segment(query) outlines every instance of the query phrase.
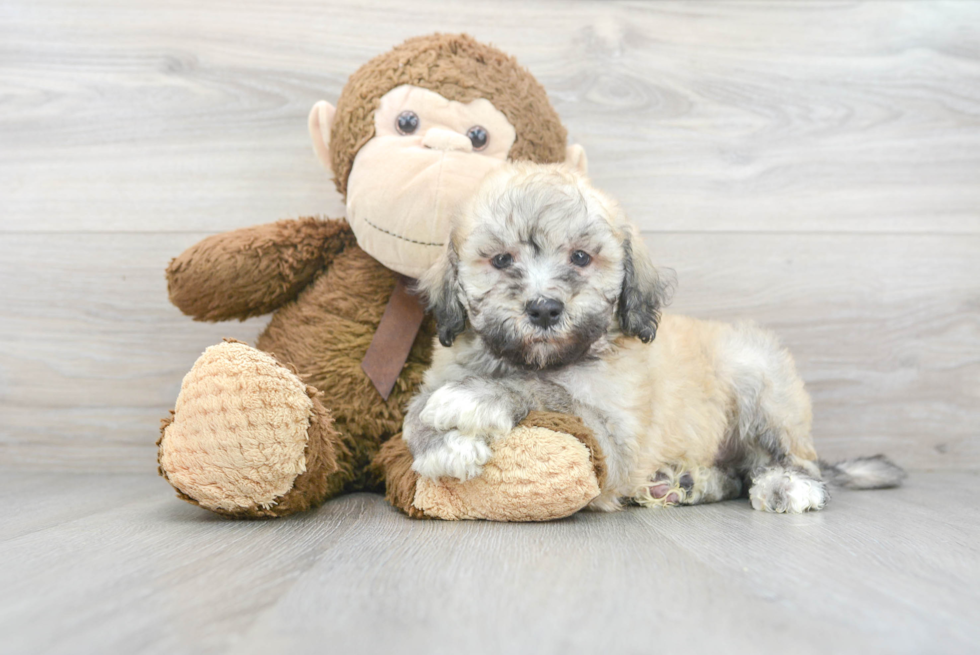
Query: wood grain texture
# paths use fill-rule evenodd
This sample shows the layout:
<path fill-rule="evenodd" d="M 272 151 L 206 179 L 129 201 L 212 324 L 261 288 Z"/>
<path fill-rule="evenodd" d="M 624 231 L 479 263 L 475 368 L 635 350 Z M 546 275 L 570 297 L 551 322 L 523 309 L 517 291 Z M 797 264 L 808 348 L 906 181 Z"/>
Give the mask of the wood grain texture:
<path fill-rule="evenodd" d="M 216 325 L 194 324 L 167 304 L 162 270 L 169 259 L 207 234 L 298 215 L 343 215 L 343 204 L 312 154 L 305 128 L 306 111 L 319 98 L 334 100 L 352 70 L 404 38 L 436 30 L 470 32 L 515 54 L 546 86 L 573 139 L 586 146 L 594 181 L 620 199 L 644 230 L 658 263 L 675 268 L 681 284 L 672 311 L 725 320 L 752 319 L 776 330 L 791 349 L 814 396 L 816 443 L 827 458 L 886 450 L 909 468 L 977 469 L 980 454 L 980 4 L 964 2 L 653 3 L 545 2 L 459 3 L 417 2 L 167 2 L 7 0 L 0 13 L 0 468 L 130 471 L 153 469 L 157 421 L 172 406 L 181 378 L 201 351 L 225 335 L 252 342 L 266 319 Z"/>
<path fill-rule="evenodd" d="M 636 508 L 616 514 L 581 513 L 567 520 L 544 524 L 414 521 L 397 513 L 379 496 L 359 494 L 332 501 L 314 512 L 280 521 L 230 522 L 174 500 L 166 484 L 149 476 L 12 473 L 0 479 L 0 495 L 16 508 L 36 507 L 6 516 L 0 543 L 0 653 L 371 653 L 646 653 L 650 652 L 797 653 L 971 653 L 980 637 L 976 616 L 980 611 L 979 478 L 973 473 L 914 473 L 904 488 L 880 492 L 838 492 L 824 512 L 793 517 L 752 512 L 746 500 L 667 510 Z"/>
<path fill-rule="evenodd" d="M 445 5 L 434 0 L 350 2 L 166 2 L 10 0 L 0 8 L 0 90 L 5 98 L 0 134 L 0 194 L 6 203 L 4 230 L 222 230 L 314 211 L 339 214 L 340 202 L 313 157 L 305 129 L 305 114 L 320 97 L 335 101 L 348 75 L 364 62 L 407 37 L 434 31 L 468 31 L 516 55 L 545 85 L 574 139 L 586 146 L 596 182 L 622 200 L 646 226 L 656 229 L 980 232 L 980 6 L 971 2 L 578 3 L 518 1 Z"/>
<path fill-rule="evenodd" d="M 884 451 L 911 468 L 975 468 L 980 465 L 980 316 L 975 268 L 980 236 L 841 235 L 656 233 L 646 236 L 656 260 L 673 269 L 680 282 L 671 311 L 720 320 L 753 320 L 777 331 L 792 352 L 814 398 L 815 438 L 822 455 L 832 459 Z M 6 311 L 0 326 L 0 407 L 6 429 L 0 439 L 0 461 L 11 466 L 64 469 L 147 470 L 154 468 L 157 425 L 175 399 L 183 375 L 204 348 L 227 336 L 253 342 L 266 319 L 216 324 L 193 323 L 168 303 L 162 270 L 167 258 L 203 236 L 192 234 L 50 234 L 6 236 L 0 246 L 0 259 L 11 265 L 0 273 Z"/>

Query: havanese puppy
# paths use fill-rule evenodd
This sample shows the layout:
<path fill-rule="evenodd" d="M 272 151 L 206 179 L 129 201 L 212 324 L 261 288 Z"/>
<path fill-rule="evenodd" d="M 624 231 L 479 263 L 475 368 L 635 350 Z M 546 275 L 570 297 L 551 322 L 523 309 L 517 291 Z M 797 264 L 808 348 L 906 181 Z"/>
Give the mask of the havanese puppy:
<path fill-rule="evenodd" d="M 628 503 L 657 506 L 713 502 L 747 493 L 754 509 L 795 513 L 823 508 L 828 498 L 827 481 L 854 488 L 882 488 L 898 485 L 905 473 L 882 456 L 854 459 L 832 466 L 818 461 L 811 437 L 811 403 L 792 359 L 773 334 L 750 324 L 729 324 L 661 314 L 671 286 L 653 265 L 643 242 L 616 202 L 591 186 L 585 177 L 559 166 L 513 164 L 491 174 L 455 222 L 444 256 L 419 282 L 438 323 L 439 346 L 421 389 L 409 406 L 403 430 L 419 475 L 434 478 L 448 476 L 464 480 L 478 475 L 491 454 L 487 443 L 506 434 L 533 409 L 576 414 L 596 435 L 608 468 L 605 485 L 590 507 L 611 512 Z"/>

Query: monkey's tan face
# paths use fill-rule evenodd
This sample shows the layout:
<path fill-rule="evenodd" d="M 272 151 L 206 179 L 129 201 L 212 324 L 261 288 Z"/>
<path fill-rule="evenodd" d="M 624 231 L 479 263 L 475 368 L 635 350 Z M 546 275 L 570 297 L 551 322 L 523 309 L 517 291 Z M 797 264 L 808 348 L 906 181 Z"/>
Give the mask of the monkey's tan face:
<path fill-rule="evenodd" d="M 607 199 L 580 178 L 550 167 L 515 167 L 489 178 L 463 216 L 454 242 L 458 252 L 457 281 L 471 326 L 493 354 L 520 367 L 538 370 L 562 366 L 600 352 L 611 329 L 617 335 L 616 309 L 624 281 L 623 237 L 611 222 L 616 211 Z"/>
<path fill-rule="evenodd" d="M 362 248 L 388 267 L 411 277 L 418 277 L 438 258 L 445 246 L 452 214 L 474 193 L 485 176 L 505 161 L 516 137 L 515 131 L 505 116 L 484 98 L 467 103 L 451 101 L 432 91 L 412 86 L 399 86 L 384 95 L 374 116 L 375 136 L 358 151 L 348 182 L 347 191 L 348 219 Z"/>

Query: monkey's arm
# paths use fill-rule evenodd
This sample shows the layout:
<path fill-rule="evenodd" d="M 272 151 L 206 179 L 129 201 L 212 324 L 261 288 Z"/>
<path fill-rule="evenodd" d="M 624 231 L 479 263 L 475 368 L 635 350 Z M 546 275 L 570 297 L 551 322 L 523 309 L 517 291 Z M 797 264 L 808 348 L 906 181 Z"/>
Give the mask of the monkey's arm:
<path fill-rule="evenodd" d="M 241 320 L 270 312 L 292 299 L 309 283 L 317 272 L 328 266 L 339 253 L 356 242 L 346 221 L 301 218 L 241 229 L 208 237 L 173 259 L 166 271 L 170 301 L 184 313 L 202 321 Z"/>

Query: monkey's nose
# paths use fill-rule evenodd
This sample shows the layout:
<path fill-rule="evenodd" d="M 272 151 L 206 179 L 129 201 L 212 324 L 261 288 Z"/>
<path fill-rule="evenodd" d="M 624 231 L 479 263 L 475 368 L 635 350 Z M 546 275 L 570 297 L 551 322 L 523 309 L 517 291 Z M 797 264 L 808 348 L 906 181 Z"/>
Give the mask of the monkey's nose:
<path fill-rule="evenodd" d="M 455 131 L 434 127 L 427 130 L 422 140 L 422 146 L 435 150 L 468 152 L 472 151 L 472 144 L 469 138 Z"/>
<path fill-rule="evenodd" d="M 527 303 L 525 311 L 531 322 L 543 328 L 549 328 L 557 323 L 560 319 L 564 306 L 562 302 L 558 300 L 549 298 L 537 298 Z"/>

